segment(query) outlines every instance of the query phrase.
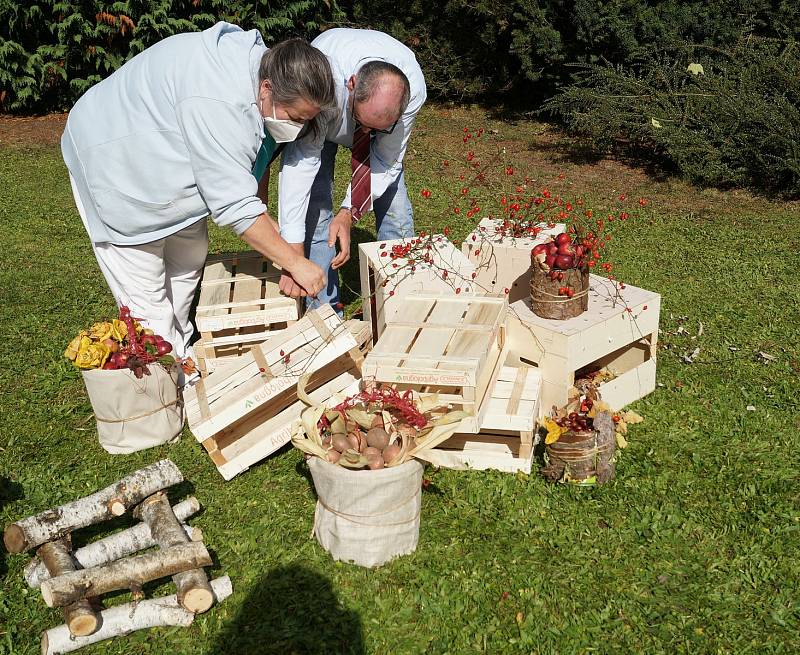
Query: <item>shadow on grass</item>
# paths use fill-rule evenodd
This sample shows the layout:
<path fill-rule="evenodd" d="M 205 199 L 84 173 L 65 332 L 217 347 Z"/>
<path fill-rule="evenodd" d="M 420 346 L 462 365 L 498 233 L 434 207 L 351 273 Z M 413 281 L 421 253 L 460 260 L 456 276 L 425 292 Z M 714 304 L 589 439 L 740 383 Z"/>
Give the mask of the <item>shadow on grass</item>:
<path fill-rule="evenodd" d="M 276 653 L 288 655 L 332 655 L 336 654 L 361 655 L 365 652 L 362 634 L 361 620 L 358 614 L 342 607 L 333 590 L 329 579 L 303 566 L 292 565 L 273 568 L 260 579 L 244 602 L 240 613 L 223 631 L 218 640 L 205 655 L 226 655 L 233 653 L 240 655 Z"/>
<path fill-rule="evenodd" d="M 4 476 L 0 476 L 0 509 L 2 509 L 7 503 L 22 499 L 24 494 L 22 485 Z M 2 578 L 7 574 L 6 551 L 4 545 L 0 549 L 0 578 Z"/>

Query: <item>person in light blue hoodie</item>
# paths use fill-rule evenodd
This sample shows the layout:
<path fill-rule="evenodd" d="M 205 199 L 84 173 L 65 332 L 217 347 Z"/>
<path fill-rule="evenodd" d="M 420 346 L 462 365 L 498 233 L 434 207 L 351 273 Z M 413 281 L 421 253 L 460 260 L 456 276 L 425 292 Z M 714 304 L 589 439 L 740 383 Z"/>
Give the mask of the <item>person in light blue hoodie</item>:
<path fill-rule="evenodd" d="M 207 217 L 232 230 L 292 277 L 282 288 L 291 295 L 316 296 L 326 281 L 322 270 L 284 242 L 267 210 L 268 165 L 278 144 L 295 139 L 306 124 L 312 132 L 317 114 L 335 105 L 334 87 L 327 57 L 304 41 L 295 38 L 267 49 L 260 34 L 222 22 L 202 32 L 174 35 L 148 48 L 84 94 L 70 111 L 61 144 L 76 203 L 102 272 L 119 305 L 124 304 L 158 334 L 174 344 L 177 357 L 189 356 L 193 329 L 188 314 L 208 250 Z"/>

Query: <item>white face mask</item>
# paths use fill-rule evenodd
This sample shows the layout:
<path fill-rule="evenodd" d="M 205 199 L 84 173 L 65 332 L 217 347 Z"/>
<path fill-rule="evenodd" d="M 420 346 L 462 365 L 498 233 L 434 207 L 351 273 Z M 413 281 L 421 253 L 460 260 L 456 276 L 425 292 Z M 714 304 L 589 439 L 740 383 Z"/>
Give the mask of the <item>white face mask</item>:
<path fill-rule="evenodd" d="M 277 144 L 294 141 L 297 137 L 304 126 L 304 123 L 283 119 L 277 119 L 275 116 L 275 106 L 273 101 L 273 117 L 264 117 L 264 121 L 265 127 Z"/>

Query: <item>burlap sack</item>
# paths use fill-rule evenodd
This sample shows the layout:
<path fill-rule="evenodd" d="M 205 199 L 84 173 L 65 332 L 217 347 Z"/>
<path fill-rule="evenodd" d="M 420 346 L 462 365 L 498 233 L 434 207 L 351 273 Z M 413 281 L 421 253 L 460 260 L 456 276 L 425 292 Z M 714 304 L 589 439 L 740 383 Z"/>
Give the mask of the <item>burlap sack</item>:
<path fill-rule="evenodd" d="M 377 470 L 352 470 L 328 463 L 317 457 L 311 457 L 308 461 L 318 497 L 315 513 L 314 535 L 322 547 L 337 560 L 349 561 L 365 567 L 379 566 L 397 556 L 413 552 L 416 548 L 419 534 L 423 465 L 414 459 L 399 466 Z"/>
<path fill-rule="evenodd" d="M 179 371 L 176 364 L 169 372 L 160 364 L 151 364 L 149 368 L 150 374 L 137 379 L 130 369 L 106 370 L 88 370 L 82 372 L 85 384 L 95 415 L 100 445 L 108 452 L 114 454 L 127 454 L 169 442 L 176 442 L 179 438 L 184 423 L 183 408 L 177 385 Z"/>

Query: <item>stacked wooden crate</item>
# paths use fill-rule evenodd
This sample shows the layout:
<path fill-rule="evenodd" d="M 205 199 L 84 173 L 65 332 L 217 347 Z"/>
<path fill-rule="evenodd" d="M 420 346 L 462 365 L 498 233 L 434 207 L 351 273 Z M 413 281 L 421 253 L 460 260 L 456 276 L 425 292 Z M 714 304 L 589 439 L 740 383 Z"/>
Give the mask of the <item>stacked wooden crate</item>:
<path fill-rule="evenodd" d="M 655 390 L 656 352 L 660 307 L 660 295 L 631 285 L 621 286 L 616 282 L 593 274 L 590 278 L 589 309 L 579 316 L 565 320 L 543 319 L 533 313 L 529 299 L 523 299 L 510 304 L 508 324 L 509 364 L 536 366 L 541 377 L 540 415 L 548 414 L 553 406 L 562 407 L 567 401 L 569 389 L 582 375 L 605 368 L 614 377 L 598 386 L 602 398 L 614 409 L 619 409 Z"/>
<path fill-rule="evenodd" d="M 435 449 L 426 454 L 426 460 L 437 466 L 454 469 L 472 469 L 477 470 L 494 469 L 506 472 L 519 472 L 530 473 L 533 459 L 533 447 L 536 442 L 536 428 L 538 411 L 540 379 L 535 368 L 503 366 L 491 392 L 478 434 L 459 432 Z"/>
<path fill-rule="evenodd" d="M 532 263 L 531 252 L 534 246 L 547 240 L 565 230 L 565 226 L 562 222 L 549 227 L 544 222 L 532 227 L 532 233 L 516 237 L 508 235 L 501 219 L 484 218 L 465 239 L 462 244 L 462 251 L 474 268 L 476 274 L 474 288 L 481 293 L 494 293 L 507 295 L 511 304 L 529 294 L 529 282 Z"/>
<path fill-rule="evenodd" d="M 365 359 L 363 370 L 365 381 L 388 384 L 402 390 L 408 389 L 428 393 L 438 393 L 442 400 L 467 412 L 470 416 L 462 421 L 461 431 L 478 433 L 504 358 L 506 299 L 492 296 L 473 296 L 413 293 L 404 298 L 402 310 L 387 318 L 385 330 Z"/>
<path fill-rule="evenodd" d="M 462 253 L 443 235 L 430 235 L 422 237 L 365 243 L 359 244 L 359 260 L 363 318 L 372 326 L 374 340 L 378 339 L 383 332 L 387 321 L 403 304 L 403 299 L 411 293 L 426 292 L 449 294 L 467 294 L 474 290 L 473 279 L 474 267 Z"/>
<path fill-rule="evenodd" d="M 357 390 L 362 359 L 371 342 L 371 332 L 368 325 L 360 321 L 342 322 L 328 304 L 308 312 L 302 318 L 265 342 L 254 347 L 249 353 L 220 365 L 214 372 L 184 392 L 186 413 L 191 431 L 207 451 L 214 464 L 225 479 L 231 479 L 289 442 L 292 426 L 305 406 L 297 397 L 297 381 L 306 374 L 312 374 L 305 389 L 314 400 L 325 401 L 334 393 Z"/>
<path fill-rule="evenodd" d="M 280 295 L 279 282 L 281 271 L 258 252 L 251 251 L 208 256 L 200 287 L 200 295 L 196 312 L 196 324 L 202 338 L 193 345 L 199 369 L 203 377 L 214 371 L 221 362 L 240 356 L 297 320 L 300 315 L 300 301 Z"/>

